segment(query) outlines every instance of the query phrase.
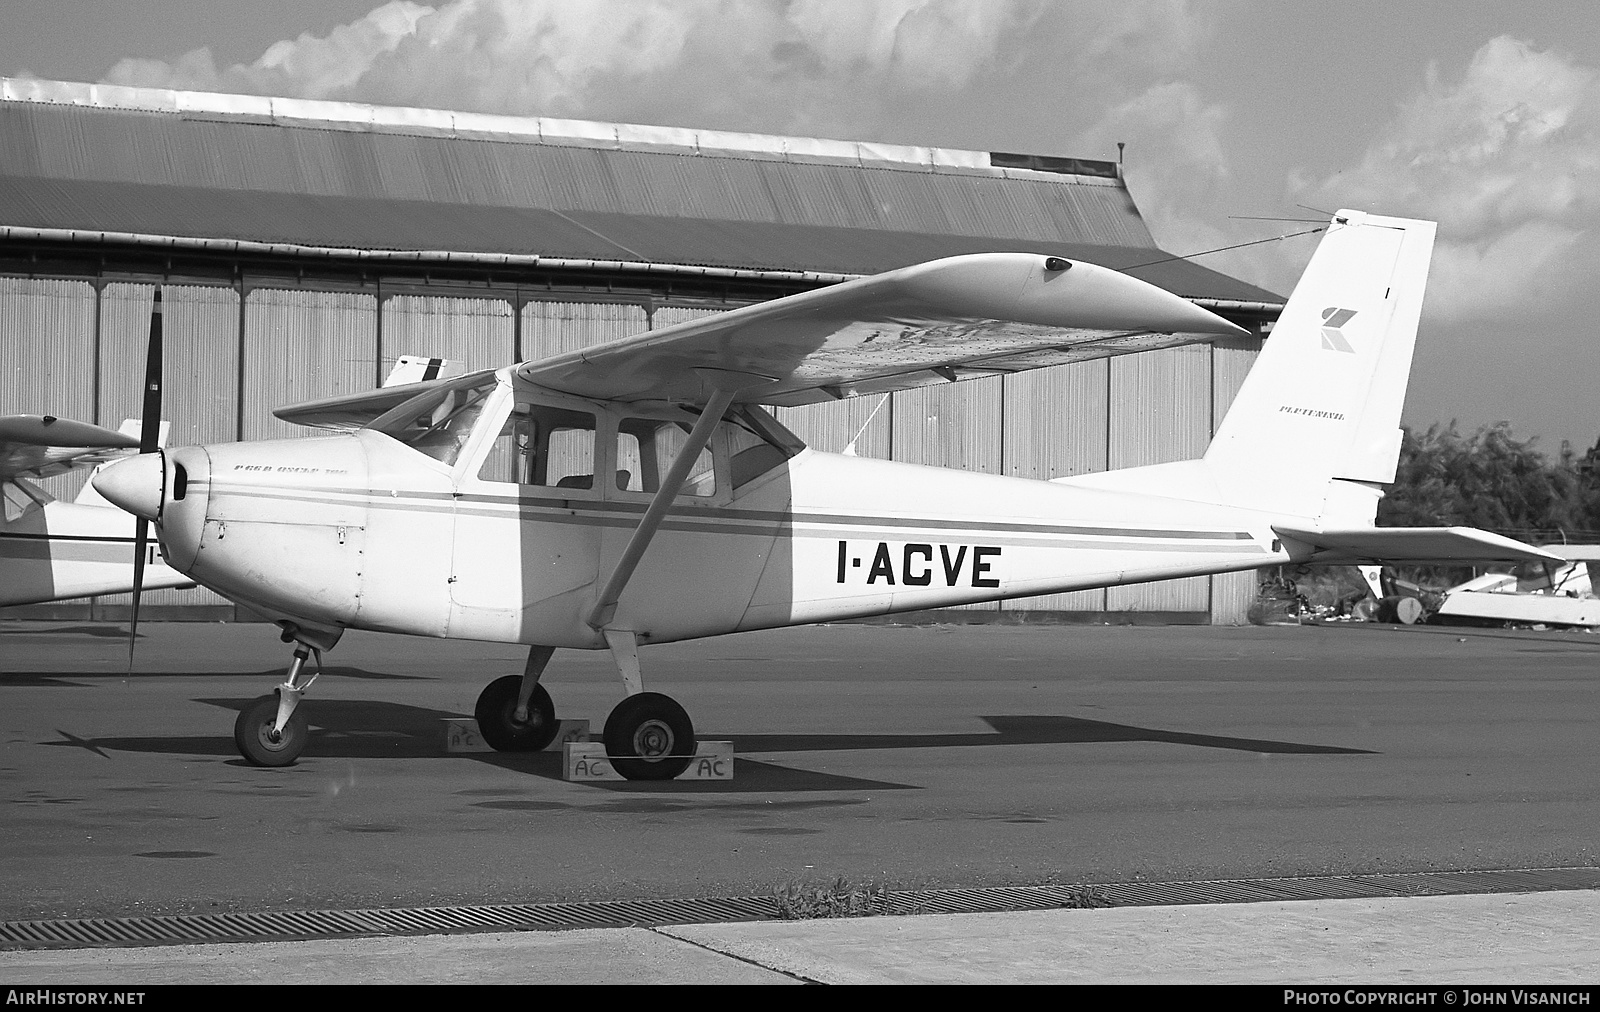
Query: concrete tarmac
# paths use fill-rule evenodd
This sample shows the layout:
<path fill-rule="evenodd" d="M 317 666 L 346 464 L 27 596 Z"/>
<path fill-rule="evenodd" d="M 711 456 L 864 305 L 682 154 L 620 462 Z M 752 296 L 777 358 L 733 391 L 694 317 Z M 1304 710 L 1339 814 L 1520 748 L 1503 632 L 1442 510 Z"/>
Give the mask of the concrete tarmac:
<path fill-rule="evenodd" d="M 1600 893 L 1581 892 L 1094 909 L 671 926 L 667 927 L 373 938 L 347 940 L 0 953 L 0 986 L 211 984 L 906 984 L 1223 984 L 1463 986 L 1494 985 L 1592 986 L 1600 982 Z"/>

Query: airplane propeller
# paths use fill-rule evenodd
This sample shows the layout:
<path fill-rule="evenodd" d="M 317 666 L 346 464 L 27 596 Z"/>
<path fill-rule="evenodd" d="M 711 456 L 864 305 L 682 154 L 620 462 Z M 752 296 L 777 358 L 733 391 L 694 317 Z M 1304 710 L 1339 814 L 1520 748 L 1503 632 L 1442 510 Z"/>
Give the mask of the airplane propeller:
<path fill-rule="evenodd" d="M 139 451 L 140 455 L 154 452 L 158 449 L 162 406 L 163 342 L 162 289 L 157 285 L 151 314 L 147 352 Z M 140 514 L 136 520 L 132 607 L 129 636 L 129 671 L 132 673 L 150 520 Z"/>

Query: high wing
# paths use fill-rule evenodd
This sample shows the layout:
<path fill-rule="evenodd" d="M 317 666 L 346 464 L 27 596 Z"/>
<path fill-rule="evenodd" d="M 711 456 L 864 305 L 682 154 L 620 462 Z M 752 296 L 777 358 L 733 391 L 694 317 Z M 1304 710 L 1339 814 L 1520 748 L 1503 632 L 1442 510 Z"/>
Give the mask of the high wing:
<path fill-rule="evenodd" d="M 947 258 L 727 312 L 519 366 L 518 377 L 542 387 L 586 397 L 628 401 L 652 399 L 699 403 L 707 398 L 709 372 L 761 378 L 742 388 L 734 402 L 788 406 L 1015 371 L 1247 334 L 1245 330 L 1184 299 L 1125 274 L 1088 263 L 1035 254 L 993 253 Z"/>
<path fill-rule="evenodd" d="M 1284 540 L 1301 542 L 1317 550 L 1308 563 L 1398 562 L 1415 563 L 1561 561 L 1562 557 L 1551 552 L 1482 530 L 1465 527 L 1407 528 L 1355 528 L 1344 530 L 1309 531 L 1275 525 L 1274 529 Z"/>
<path fill-rule="evenodd" d="M 0 415 L 0 484 L 21 477 L 44 478 L 108 459 L 115 451 L 139 446 L 139 437 L 92 424 L 46 415 Z"/>

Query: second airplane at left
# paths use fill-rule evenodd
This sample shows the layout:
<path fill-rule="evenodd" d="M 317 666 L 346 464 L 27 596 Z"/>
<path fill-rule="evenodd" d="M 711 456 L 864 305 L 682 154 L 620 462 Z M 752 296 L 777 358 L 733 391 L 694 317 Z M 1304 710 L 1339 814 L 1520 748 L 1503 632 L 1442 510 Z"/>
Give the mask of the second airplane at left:
<path fill-rule="evenodd" d="M 45 415 L 0 415 L 0 495 L 4 501 L 0 524 L 0 607 L 130 592 L 134 589 L 135 517 L 101 500 L 88 483 L 75 502 L 58 501 L 36 484 L 39 479 L 99 464 L 141 444 L 138 436 L 82 422 Z M 143 588 L 193 587 L 193 580 L 167 566 L 155 543 L 148 543 Z"/>

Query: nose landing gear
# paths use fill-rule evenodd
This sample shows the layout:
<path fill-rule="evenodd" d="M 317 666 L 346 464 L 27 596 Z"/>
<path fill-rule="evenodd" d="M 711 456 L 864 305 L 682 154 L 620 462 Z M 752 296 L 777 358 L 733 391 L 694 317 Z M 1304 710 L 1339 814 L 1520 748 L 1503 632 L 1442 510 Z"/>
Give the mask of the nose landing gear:
<path fill-rule="evenodd" d="M 234 731 L 235 743 L 242 757 L 255 766 L 280 767 L 292 764 L 304 749 L 309 734 L 306 718 L 298 709 L 300 698 L 316 679 L 317 673 L 301 682 L 304 665 L 313 649 L 302 643 L 296 649 L 284 683 L 273 694 L 257 698 L 238 715 Z M 320 650 L 317 661 L 320 674 Z"/>
<path fill-rule="evenodd" d="M 643 691 L 635 634 L 630 631 L 605 630 L 604 635 L 622 678 L 626 696 L 609 714 L 602 737 L 614 768 L 628 780 L 669 780 L 681 774 L 693 760 L 697 744 L 692 720 L 682 706 L 665 694 Z M 299 640 L 284 682 L 270 695 L 257 698 L 241 712 L 235 724 L 235 743 L 241 755 L 254 766 L 281 767 L 293 764 L 307 745 L 309 724 L 297 705 L 318 674 L 302 679 L 306 662 L 314 653 L 320 674 L 321 650 L 286 625 L 284 640 Z M 553 703 L 539 680 L 555 648 L 533 645 L 523 674 L 506 676 L 487 685 L 474 708 L 481 735 L 490 746 L 501 751 L 535 751 L 545 748 L 560 730 Z"/>

